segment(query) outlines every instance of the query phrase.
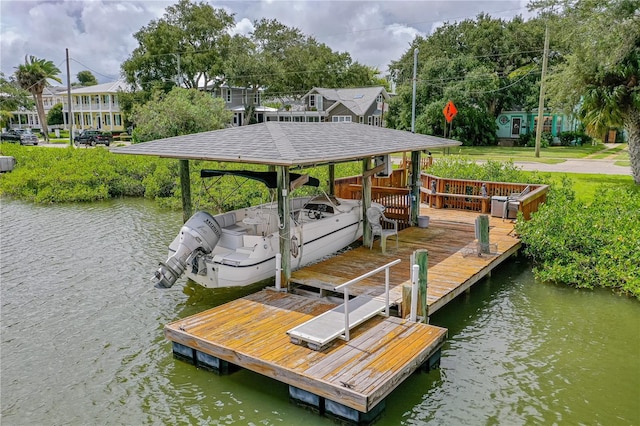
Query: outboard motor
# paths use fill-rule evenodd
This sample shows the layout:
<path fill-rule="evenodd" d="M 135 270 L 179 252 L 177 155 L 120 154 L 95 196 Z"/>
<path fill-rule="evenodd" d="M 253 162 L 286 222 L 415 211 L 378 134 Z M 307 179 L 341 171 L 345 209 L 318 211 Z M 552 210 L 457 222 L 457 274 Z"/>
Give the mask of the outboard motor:
<path fill-rule="evenodd" d="M 196 213 L 182 226 L 179 236 L 179 245 L 175 253 L 168 258 L 165 262 L 161 262 L 159 268 L 154 275 L 155 287 L 160 288 L 170 288 L 182 274 L 186 267 L 187 261 L 194 252 L 200 251 L 206 254 L 210 253 L 219 241 L 221 234 L 221 227 L 211 214 L 201 211 Z"/>

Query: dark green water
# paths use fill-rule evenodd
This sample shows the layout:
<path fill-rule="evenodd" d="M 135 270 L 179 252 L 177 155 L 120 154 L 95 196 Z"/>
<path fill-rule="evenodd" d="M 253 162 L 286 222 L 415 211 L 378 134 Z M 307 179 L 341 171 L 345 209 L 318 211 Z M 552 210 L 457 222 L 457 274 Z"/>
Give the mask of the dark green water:
<path fill-rule="evenodd" d="M 159 260 L 164 260 L 167 245 L 180 228 L 181 214 L 164 212 L 144 200 L 126 200 L 96 204 L 41 207 L 2 199 L 0 210 L 0 312 L 1 326 L 0 369 L 1 425 L 135 425 L 148 424 L 329 425 L 334 423 L 290 404 L 286 385 L 247 371 L 221 377 L 175 360 L 161 330 L 166 323 L 242 296 L 255 289 L 215 291 L 188 284 L 183 280 L 167 292 L 154 289 L 149 280 Z M 431 323 L 449 328 L 449 338 L 442 351 L 441 369 L 427 374 L 414 374 L 387 398 L 387 410 L 378 425 L 520 425 L 529 424 L 640 425 L 640 303 L 602 291 L 582 291 L 535 282 L 525 261 L 510 261 L 466 295 L 432 317 Z"/>

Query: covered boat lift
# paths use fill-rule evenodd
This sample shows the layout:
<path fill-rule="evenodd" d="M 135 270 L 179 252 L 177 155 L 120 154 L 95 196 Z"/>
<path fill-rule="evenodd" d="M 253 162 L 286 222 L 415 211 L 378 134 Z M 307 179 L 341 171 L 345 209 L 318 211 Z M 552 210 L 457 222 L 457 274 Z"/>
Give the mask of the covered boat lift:
<path fill-rule="evenodd" d="M 372 168 L 372 158 L 383 157 L 390 162 L 390 153 L 411 152 L 411 191 L 413 199 L 419 200 L 420 153 L 437 148 L 448 148 L 461 145 L 458 141 L 404 131 L 353 123 L 312 123 L 266 122 L 257 124 L 167 138 L 113 149 L 113 153 L 122 154 L 143 155 L 177 159 L 181 160 L 181 183 L 183 190 L 183 206 L 185 221 L 191 216 L 189 169 L 188 160 L 198 160 L 267 165 L 276 167 L 277 181 L 278 213 L 284 226 L 280 229 L 281 279 L 280 287 L 287 288 L 291 277 L 290 253 L 290 223 L 285 219 L 290 215 L 289 192 L 302 182 L 291 182 L 289 169 L 329 165 L 330 191 L 333 191 L 334 165 L 341 162 L 362 161 L 363 191 L 363 217 L 366 223 L 366 210 L 371 204 L 371 176 L 384 170 L 385 163 Z M 369 243 L 371 235 L 365 222 L 363 238 L 365 244 Z M 417 222 L 418 209 L 412 209 L 411 221 L 414 226 Z"/>

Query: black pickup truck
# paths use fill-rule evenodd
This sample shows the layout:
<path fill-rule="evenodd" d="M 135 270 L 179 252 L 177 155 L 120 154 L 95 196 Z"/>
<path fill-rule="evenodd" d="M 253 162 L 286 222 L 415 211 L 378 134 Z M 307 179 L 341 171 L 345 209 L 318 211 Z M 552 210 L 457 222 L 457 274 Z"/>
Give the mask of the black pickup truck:
<path fill-rule="evenodd" d="M 0 136 L 0 140 L 7 142 L 20 143 L 21 145 L 25 145 L 29 144 L 34 145 L 38 145 L 39 141 L 38 137 L 29 130 L 27 129 L 11 129 L 6 132 L 3 132 Z"/>
<path fill-rule="evenodd" d="M 83 130 L 78 136 L 74 137 L 74 143 L 77 145 L 89 145 L 94 146 L 97 144 L 103 144 L 109 146 L 112 140 L 112 136 L 108 133 L 104 133 L 98 130 Z"/>

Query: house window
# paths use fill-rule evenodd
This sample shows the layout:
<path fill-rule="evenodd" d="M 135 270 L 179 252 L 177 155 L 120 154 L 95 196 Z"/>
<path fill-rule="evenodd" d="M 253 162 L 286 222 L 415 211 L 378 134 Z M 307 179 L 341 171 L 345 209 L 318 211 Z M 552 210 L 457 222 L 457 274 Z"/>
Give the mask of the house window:
<path fill-rule="evenodd" d="M 373 125 L 373 118 L 372 116 L 368 116 L 368 125 Z"/>
<path fill-rule="evenodd" d="M 377 97 L 376 101 L 379 103 L 382 103 L 383 101 L 383 97 L 380 93 Z"/>
<path fill-rule="evenodd" d="M 312 108 L 316 107 L 316 96 L 314 95 L 310 95 L 309 98 L 309 107 Z"/>
<path fill-rule="evenodd" d="M 364 116 L 359 116 L 359 124 L 364 124 Z"/>
<path fill-rule="evenodd" d="M 562 117 L 557 117 L 556 120 L 556 136 L 560 135 L 561 132 L 562 134 Z"/>
<path fill-rule="evenodd" d="M 232 96 L 231 89 L 229 88 L 227 88 L 225 94 L 225 99 L 227 103 L 230 103 L 232 100 Z"/>
<path fill-rule="evenodd" d="M 310 122 L 320 122 L 319 117 L 315 116 L 309 116 L 311 117 L 307 117 L 307 121 Z"/>
<path fill-rule="evenodd" d="M 257 91 L 254 95 L 254 103 L 255 105 L 259 105 L 260 99 L 260 93 L 258 92 Z"/>
<path fill-rule="evenodd" d="M 104 118 L 104 122 L 106 126 L 110 126 L 111 124 L 111 116 L 109 114 L 105 114 Z"/>
<path fill-rule="evenodd" d="M 120 114 L 116 114 L 115 113 L 114 118 L 115 125 L 120 126 L 122 125 L 121 119 L 121 115 Z"/>
<path fill-rule="evenodd" d="M 350 122 L 352 121 L 352 117 L 350 116 L 333 116 L 332 118 L 332 122 Z"/>
<path fill-rule="evenodd" d="M 552 117 L 546 115 L 543 119 L 542 132 L 551 132 L 552 128 Z M 538 120 L 536 116 L 534 119 L 534 129 L 537 130 Z"/>

